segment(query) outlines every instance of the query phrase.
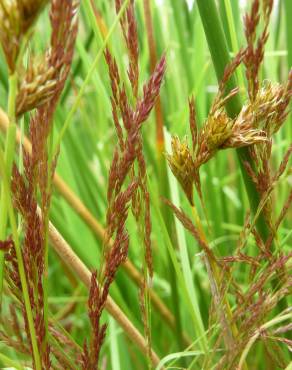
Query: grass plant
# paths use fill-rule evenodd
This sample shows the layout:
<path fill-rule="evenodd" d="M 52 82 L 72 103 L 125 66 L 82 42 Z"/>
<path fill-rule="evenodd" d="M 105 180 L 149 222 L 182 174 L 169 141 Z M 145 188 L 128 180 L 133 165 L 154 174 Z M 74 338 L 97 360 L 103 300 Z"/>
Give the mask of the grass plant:
<path fill-rule="evenodd" d="M 0 0 L 0 318 L 0 366 L 18 369 L 82 369 L 86 370 L 189 369 L 197 370 L 226 369 L 291 369 L 291 270 L 292 174 L 291 170 L 292 138 L 290 103 L 292 92 L 292 31 L 290 22 L 291 2 L 267 0 L 232 1 L 228 0 L 110 0 Z"/>

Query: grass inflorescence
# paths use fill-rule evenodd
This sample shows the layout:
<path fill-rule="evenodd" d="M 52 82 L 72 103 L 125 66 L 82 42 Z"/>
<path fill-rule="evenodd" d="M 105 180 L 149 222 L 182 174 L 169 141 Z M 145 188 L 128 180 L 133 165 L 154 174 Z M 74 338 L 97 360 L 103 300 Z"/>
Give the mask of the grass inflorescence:
<path fill-rule="evenodd" d="M 292 93 L 291 42 L 288 1 L 250 0 L 244 6 L 238 1 L 197 0 L 192 4 L 184 1 L 116 0 L 95 2 L 91 0 L 0 0 L 0 76 L 1 88 L 0 128 L 0 364 L 18 369 L 104 369 L 123 370 L 181 368 L 186 369 L 289 369 L 291 345 L 291 157 L 292 151 L 290 106 Z"/>

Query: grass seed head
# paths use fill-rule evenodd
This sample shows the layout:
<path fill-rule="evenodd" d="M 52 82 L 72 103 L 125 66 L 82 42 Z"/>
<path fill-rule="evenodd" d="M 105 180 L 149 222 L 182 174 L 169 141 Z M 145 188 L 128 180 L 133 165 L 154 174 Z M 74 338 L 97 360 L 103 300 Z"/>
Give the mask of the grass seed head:
<path fill-rule="evenodd" d="M 219 110 L 209 116 L 207 120 L 202 134 L 202 138 L 206 141 L 207 149 L 211 152 L 222 146 L 225 141 L 232 135 L 233 120 L 229 118 L 225 111 L 226 110 Z"/>
<path fill-rule="evenodd" d="M 253 108 L 256 113 L 255 117 L 256 119 L 256 123 L 258 124 L 262 123 L 265 130 L 269 136 L 277 132 L 284 122 L 289 112 L 288 107 L 291 99 L 292 91 L 291 86 L 292 76 L 290 71 L 289 75 L 288 80 L 286 84 L 273 84 L 269 81 L 265 82 L 262 87 L 259 91 L 253 105 Z"/>
<path fill-rule="evenodd" d="M 55 71 L 53 67 L 48 65 L 46 58 L 40 58 L 38 61 L 36 58 L 32 58 L 29 64 L 27 71 L 23 71 L 20 75 L 19 81 L 21 81 L 19 85 L 19 90 L 17 97 L 17 114 L 18 116 L 43 104 L 52 98 L 55 92 L 57 86 L 57 82 L 55 78 Z"/>
<path fill-rule="evenodd" d="M 77 33 L 78 23 L 77 11 L 78 1 L 58 1 L 54 0 L 51 4 L 50 18 L 51 28 L 52 29 L 50 46 L 45 54 L 37 58 L 33 56 L 30 57 L 29 66 L 26 70 L 23 68 L 18 68 L 19 80 L 18 92 L 16 104 L 17 117 L 26 112 L 39 107 L 49 102 L 52 103 L 52 99 L 56 103 L 61 93 L 68 75 L 73 57 L 73 51 Z"/>
<path fill-rule="evenodd" d="M 172 144 L 172 154 L 167 154 L 167 159 L 172 172 L 182 187 L 191 205 L 193 205 L 193 195 L 194 173 L 194 162 L 190 150 L 186 141 L 181 142 L 177 136 L 173 136 L 171 146 Z"/>
<path fill-rule="evenodd" d="M 21 44 L 23 37 L 31 27 L 37 18 L 42 9 L 48 1 L 46 0 L 0 0 L 0 39 L 2 46 L 10 72 L 13 73 L 15 69 L 18 55 L 20 50 Z"/>

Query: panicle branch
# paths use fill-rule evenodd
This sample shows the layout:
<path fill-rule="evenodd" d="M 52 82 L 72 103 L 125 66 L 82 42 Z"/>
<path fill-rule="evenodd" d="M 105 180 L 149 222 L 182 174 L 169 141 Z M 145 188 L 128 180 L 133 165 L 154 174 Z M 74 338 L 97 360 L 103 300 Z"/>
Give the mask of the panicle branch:
<path fill-rule="evenodd" d="M 126 222 L 130 205 L 139 227 L 143 236 L 144 246 L 144 255 L 148 271 L 151 277 L 153 272 L 152 264 L 150 203 L 147 182 L 146 166 L 143 151 L 143 142 L 141 132 L 142 125 L 148 118 L 159 92 L 165 70 L 165 56 L 159 62 L 150 78 L 143 88 L 143 95 L 139 98 L 138 35 L 134 12 L 134 2 L 131 1 L 124 16 L 120 22 L 128 53 L 129 59 L 128 77 L 134 99 L 129 98 L 125 83 L 121 81 L 121 75 L 116 60 L 107 48 L 104 54 L 105 60 L 108 66 L 108 70 L 112 92 L 111 102 L 113 119 L 118 139 L 118 144 L 115 149 L 109 172 L 107 196 L 108 206 L 106 217 L 106 231 L 102 262 L 98 273 L 92 274 L 92 288 L 89 299 L 89 308 L 92 330 L 90 345 L 85 344 L 83 358 L 83 369 L 97 369 L 100 350 L 105 336 L 106 327 L 100 324 L 101 316 L 109 290 L 111 284 L 119 267 L 127 258 L 129 243 L 129 238 L 126 228 Z M 150 329 L 145 328 L 146 336 L 148 340 L 149 354 L 151 354 Z M 119 11 L 121 5 L 120 1 L 116 0 L 116 10 Z M 114 239 L 111 246 L 107 243 L 110 239 Z M 147 319 L 143 320 L 146 327 Z M 97 277 L 100 286 L 96 284 Z M 147 285 L 145 280 L 143 286 Z"/>
<path fill-rule="evenodd" d="M 32 144 L 31 155 L 23 149 L 23 165 L 24 171 L 22 175 L 15 164 L 13 168 L 11 187 L 15 209 L 21 214 L 21 230 L 24 234 L 21 249 L 28 289 L 29 298 L 37 340 L 37 345 L 40 356 L 42 367 L 47 369 L 52 366 L 51 357 L 51 346 L 48 340 L 48 326 L 46 314 L 47 306 L 47 287 L 45 282 L 47 278 L 47 248 L 48 220 L 52 189 L 52 179 L 56 168 L 57 157 L 49 159 L 48 142 L 51 133 L 54 113 L 61 93 L 68 75 L 72 60 L 77 30 L 77 2 L 64 0 L 52 0 L 50 17 L 52 30 L 50 48 L 46 53 L 44 65 L 38 64 L 29 67 L 27 71 L 23 70 L 24 74 L 20 84 L 16 103 L 18 115 L 38 107 L 37 111 L 30 117 L 29 136 Z M 32 354 L 32 346 L 27 316 L 23 299 L 17 262 L 14 248 L 10 248 L 9 253 L 6 253 L 6 266 L 10 287 L 20 304 L 24 319 L 24 326 L 29 344 L 29 350 Z M 18 7 L 22 7 L 20 12 L 28 12 L 27 27 L 31 25 L 41 7 L 46 1 L 16 1 Z M 41 205 L 41 217 L 38 210 L 39 197 Z M 26 26 L 20 23 L 23 33 Z M 58 355 L 59 360 L 63 357 Z"/>
<path fill-rule="evenodd" d="M 197 189 L 200 198 L 202 199 L 199 173 L 200 167 L 214 157 L 218 151 L 223 149 L 247 147 L 252 162 L 243 161 L 243 164 L 259 195 L 260 201 L 253 219 L 248 215 L 238 240 L 238 246 L 232 254 L 216 258 L 215 254 L 184 212 L 178 209 L 170 202 L 166 201 L 185 228 L 191 232 L 204 252 L 218 266 L 215 285 L 209 277 L 211 288 L 216 285 L 220 293 L 220 299 L 216 301 L 217 293 L 212 293 L 216 307 L 220 303 L 226 311 L 229 325 L 226 326 L 224 320 L 221 321 L 221 333 L 214 348 L 221 348 L 221 342 L 227 327 L 236 328 L 232 333 L 236 339 L 230 342 L 230 346 L 217 365 L 218 369 L 236 369 L 241 354 L 250 341 L 250 337 L 259 330 L 276 307 L 280 307 L 283 300 L 291 291 L 291 279 L 286 271 L 291 267 L 291 253 L 286 254 L 279 248 L 271 248 L 276 238 L 278 229 L 292 203 L 292 191 L 290 191 L 280 213 L 274 223 L 273 212 L 272 193 L 287 167 L 292 150 L 289 146 L 276 172 L 272 171 L 271 160 L 273 145 L 273 136 L 283 125 L 290 111 L 292 79 L 289 71 L 287 82 L 274 84 L 270 81 L 260 81 L 260 69 L 263 63 L 265 46 L 268 38 L 268 28 L 273 6 L 273 0 L 253 0 L 250 12 L 244 19 L 247 46 L 237 54 L 233 60 L 226 68 L 207 117 L 200 130 L 195 113 L 195 106 L 193 98 L 189 100 L 189 121 L 192 149 L 188 144 L 186 139 L 182 141 L 176 136 L 172 136 L 172 153 L 166 155 L 170 168 L 180 184 L 190 204 L 194 209 L 193 186 Z M 229 79 L 242 63 L 246 68 L 247 91 L 242 91 L 236 88 L 226 94 Z M 245 96 L 245 104 L 236 116 L 230 117 L 225 107 L 226 102 L 239 93 Z M 240 280 L 233 270 L 233 264 L 245 264 L 249 272 L 248 290 L 242 289 Z M 268 229 L 266 238 L 255 229 L 255 223 L 262 211 Z M 225 298 L 228 293 L 235 295 L 237 304 L 234 310 L 229 312 Z M 253 252 L 245 247 L 252 242 Z M 281 343 L 288 343 L 286 338 L 280 338 Z M 258 339 L 265 340 L 265 334 Z M 280 347 L 279 356 L 283 353 Z"/>
<path fill-rule="evenodd" d="M 254 160 L 258 163 L 258 168 L 268 172 L 268 162 L 271 151 L 271 136 L 276 133 L 283 124 L 289 112 L 288 108 L 291 100 L 292 72 L 289 72 L 288 81 L 283 84 L 273 84 L 266 80 L 260 89 L 260 82 L 258 76 L 260 66 L 263 62 L 264 48 L 268 35 L 268 26 L 273 5 L 273 1 L 262 1 L 263 15 L 264 29 L 257 42 L 257 29 L 261 21 L 260 0 L 255 0 L 252 5 L 251 13 L 245 16 L 245 31 L 247 43 L 247 47 L 239 51 L 230 64 L 226 68 L 219 86 L 217 94 L 212 104 L 208 116 L 200 130 L 197 129 L 193 99 L 189 101 L 190 119 L 190 127 L 193 150 L 191 151 L 186 142 L 181 143 L 175 136 L 172 141 L 172 155 L 167 155 L 168 162 L 174 174 L 180 183 L 191 204 L 193 203 L 193 184 L 195 184 L 201 199 L 199 168 L 215 156 L 219 149 L 248 147 Z M 246 75 L 248 83 L 248 100 L 239 113 L 235 118 L 230 118 L 225 109 L 225 103 L 239 93 L 239 88 L 232 89 L 225 97 L 226 86 L 230 78 L 241 63 L 245 64 L 247 70 Z M 266 191 L 270 183 L 262 184 L 263 178 L 263 171 L 259 171 L 258 175 L 254 173 L 254 178 L 258 178 L 257 183 L 261 188 L 261 195 Z"/>
<path fill-rule="evenodd" d="M 262 5 L 263 23 L 264 23 L 263 30 L 257 38 L 257 29 L 259 28 L 261 16 L 261 0 L 255 0 L 252 5 L 250 14 L 246 14 L 244 19 L 245 29 L 245 35 L 247 43 L 246 54 L 244 59 L 244 63 L 246 68 L 246 76 L 248 84 L 248 91 L 250 102 L 254 101 L 258 92 L 260 84 L 259 79 L 259 73 L 264 57 L 264 49 L 269 35 L 268 32 L 268 28 L 274 0 L 262 1 Z"/>

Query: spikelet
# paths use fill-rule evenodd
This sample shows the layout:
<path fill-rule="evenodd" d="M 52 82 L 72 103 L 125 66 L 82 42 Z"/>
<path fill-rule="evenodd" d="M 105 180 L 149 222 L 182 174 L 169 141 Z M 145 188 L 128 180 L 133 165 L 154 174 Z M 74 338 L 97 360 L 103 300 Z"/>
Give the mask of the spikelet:
<path fill-rule="evenodd" d="M 223 109 L 219 109 L 213 113 L 208 116 L 206 123 L 201 134 L 201 138 L 203 138 L 206 143 L 207 149 L 212 152 L 223 145 L 226 140 L 232 136 L 232 129 L 234 122 L 233 120 L 229 118 L 225 111 Z"/>
<path fill-rule="evenodd" d="M 38 60 L 32 57 L 29 63 L 27 71 L 23 71 L 20 75 L 19 93 L 17 97 L 17 114 L 20 115 L 25 112 L 33 109 L 43 104 L 52 98 L 55 92 L 57 84 L 55 77 L 56 72 L 53 67 L 48 65 L 48 61 L 43 57 Z"/>
<path fill-rule="evenodd" d="M 238 148 L 252 145 L 265 142 L 267 139 L 266 133 L 262 130 L 256 128 L 256 125 L 254 125 L 254 118 L 256 114 L 254 111 L 248 112 L 244 106 L 237 118 L 233 122 L 232 133 L 228 139 L 223 143 L 221 147 L 222 149 L 229 148 Z"/>
<path fill-rule="evenodd" d="M 32 56 L 27 70 L 23 69 L 19 71 L 19 80 L 21 81 L 19 85 L 16 106 L 17 116 L 41 106 L 47 102 L 54 96 L 59 96 L 62 90 L 70 69 L 78 26 L 77 9 L 78 5 L 78 1 L 59 1 L 53 0 L 51 6 L 50 19 L 52 31 L 50 47 L 45 54 L 38 59 Z"/>
<path fill-rule="evenodd" d="M 254 118 L 256 127 L 263 127 L 269 136 L 270 136 L 277 132 L 284 122 L 287 116 L 288 112 L 288 108 L 291 97 L 292 91 L 291 84 L 292 86 L 292 75 L 291 70 L 286 84 L 273 83 L 269 81 L 265 81 L 262 87 L 259 91 L 254 102 L 252 104 L 252 108 L 255 113 Z"/>
<path fill-rule="evenodd" d="M 264 49 L 269 36 L 268 29 L 271 13 L 273 6 L 273 0 L 265 0 L 261 2 L 260 0 L 254 0 L 249 14 L 246 14 L 244 19 L 245 29 L 245 35 L 247 43 L 246 52 L 244 58 L 244 62 L 246 69 L 246 77 L 248 85 L 248 93 L 250 101 L 254 101 L 260 87 L 259 73 L 264 57 Z M 263 31 L 259 32 L 258 29 L 260 24 L 261 15 L 264 23 Z"/>
<path fill-rule="evenodd" d="M 243 107 L 239 115 L 235 119 L 231 119 L 222 107 L 210 113 L 202 129 L 199 133 L 198 146 L 196 153 L 195 164 L 197 168 L 211 159 L 216 154 L 218 150 L 230 148 L 238 148 L 260 143 L 267 141 L 267 134 L 263 131 L 254 126 L 256 113 L 250 106 L 247 107 Z"/>
<path fill-rule="evenodd" d="M 195 167 L 190 150 L 186 141 L 181 142 L 177 136 L 173 136 L 171 144 L 172 148 L 172 154 L 167 154 L 166 156 L 171 170 L 178 181 L 182 187 L 191 205 L 193 205 L 193 187 L 195 179 L 194 174 L 194 169 Z"/>
<path fill-rule="evenodd" d="M 24 36 L 35 21 L 42 9 L 49 0 L 0 0 L 0 39 L 10 73 L 13 73 L 15 69 L 18 55 L 20 50 L 22 40 Z"/>

